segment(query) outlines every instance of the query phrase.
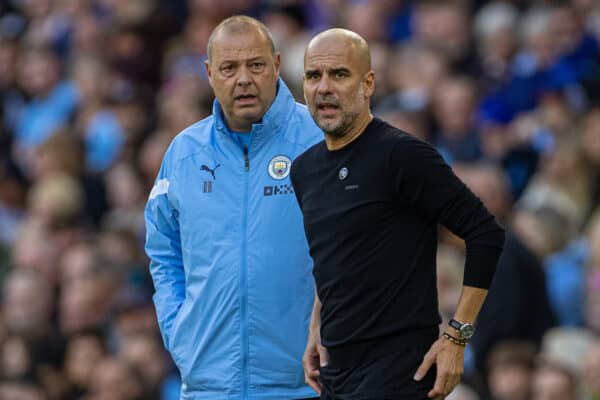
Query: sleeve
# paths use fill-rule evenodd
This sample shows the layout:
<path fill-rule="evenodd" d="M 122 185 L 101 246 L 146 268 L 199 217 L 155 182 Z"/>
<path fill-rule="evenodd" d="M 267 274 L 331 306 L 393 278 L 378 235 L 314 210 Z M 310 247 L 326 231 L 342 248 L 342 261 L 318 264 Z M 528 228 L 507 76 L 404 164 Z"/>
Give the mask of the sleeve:
<path fill-rule="evenodd" d="M 156 310 L 158 322 L 163 340 L 167 351 L 171 349 L 170 337 L 173 323 L 185 298 L 185 282 L 180 235 L 178 212 L 170 196 L 173 186 L 168 172 L 167 163 L 168 153 L 167 153 L 148 199 L 145 211 L 146 237 L 145 249 L 150 259 L 149 269 L 154 284 L 155 292 L 153 298 Z"/>
<path fill-rule="evenodd" d="M 494 217 L 485 208 L 482 203 L 453 172 L 435 149 L 426 143 L 411 137 L 406 137 L 397 142 L 391 152 L 391 169 L 395 174 L 395 191 L 400 200 L 428 220 L 441 224 L 466 241 L 466 258 L 463 285 L 488 289 L 491 283 L 504 242 L 504 229 L 499 226 Z"/>

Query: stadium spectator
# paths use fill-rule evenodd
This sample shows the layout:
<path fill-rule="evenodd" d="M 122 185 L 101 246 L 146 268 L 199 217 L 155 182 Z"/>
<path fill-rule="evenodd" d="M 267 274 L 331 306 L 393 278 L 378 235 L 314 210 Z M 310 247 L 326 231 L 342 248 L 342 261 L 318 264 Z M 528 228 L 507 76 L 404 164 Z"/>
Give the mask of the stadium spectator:
<path fill-rule="evenodd" d="M 435 145 L 448 163 L 474 161 L 482 158 L 480 138 L 475 126 L 474 109 L 477 100 L 474 82 L 466 77 L 452 77 L 443 80 L 437 84 L 433 97 L 433 111 L 439 130 L 436 134 Z"/>
<path fill-rule="evenodd" d="M 577 400 L 577 381 L 572 372 L 558 364 L 554 364 L 549 362 L 543 362 L 536 369 L 532 378 L 532 400 Z"/>
<path fill-rule="evenodd" d="M 83 396 L 90 388 L 92 374 L 99 361 L 105 357 L 106 353 L 104 338 L 99 332 L 91 331 L 83 331 L 80 333 L 72 336 L 68 342 L 65 350 L 64 371 L 65 377 L 69 384 L 69 390 L 65 398 L 74 400 Z"/>
<path fill-rule="evenodd" d="M 143 400 L 143 383 L 141 378 L 135 369 L 124 361 L 112 356 L 108 355 L 99 360 L 91 373 L 90 380 L 90 389 L 87 395 L 82 398 L 85 400 L 102 400 L 106 399 L 117 400 Z"/>
<path fill-rule="evenodd" d="M 596 340 L 588 350 L 583 361 L 584 362 L 583 375 L 583 380 L 585 392 L 590 400 L 596 400 L 600 398 L 600 341 Z"/>
<path fill-rule="evenodd" d="M 28 47 L 20 55 L 18 66 L 18 83 L 30 99 L 24 107 L 18 118 L 14 132 L 14 146 L 15 158 L 26 171 L 30 169 L 34 150 L 57 130 L 67 124 L 76 109 L 78 98 L 78 94 L 72 82 L 64 78 L 61 68 L 62 61 L 49 47 Z"/>
<path fill-rule="evenodd" d="M 510 341 L 500 342 L 492 349 L 487 360 L 487 381 L 491 398 L 495 400 L 526 400 L 530 399 L 531 393 L 531 381 L 535 368 L 535 347 L 530 343 L 523 341 Z"/>

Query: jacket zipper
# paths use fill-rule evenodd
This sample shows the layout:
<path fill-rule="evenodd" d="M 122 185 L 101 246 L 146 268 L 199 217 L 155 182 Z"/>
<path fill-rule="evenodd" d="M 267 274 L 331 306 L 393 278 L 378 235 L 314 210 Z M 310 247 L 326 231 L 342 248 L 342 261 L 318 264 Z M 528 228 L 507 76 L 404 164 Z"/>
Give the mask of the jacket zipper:
<path fill-rule="evenodd" d="M 247 145 L 244 145 L 243 148 L 244 157 L 245 165 L 245 171 L 248 172 L 249 170 L 249 162 L 248 149 Z"/>
<path fill-rule="evenodd" d="M 242 243 L 240 280 L 241 310 L 240 308 L 241 318 L 241 337 L 242 341 L 241 345 L 242 355 L 242 400 L 248 399 L 249 376 L 248 365 L 249 343 L 247 307 L 247 257 L 246 253 L 247 239 L 247 223 L 248 203 L 249 181 L 249 158 L 247 145 L 243 145 L 244 163 L 245 172 L 244 177 L 244 191 L 242 217 Z"/>

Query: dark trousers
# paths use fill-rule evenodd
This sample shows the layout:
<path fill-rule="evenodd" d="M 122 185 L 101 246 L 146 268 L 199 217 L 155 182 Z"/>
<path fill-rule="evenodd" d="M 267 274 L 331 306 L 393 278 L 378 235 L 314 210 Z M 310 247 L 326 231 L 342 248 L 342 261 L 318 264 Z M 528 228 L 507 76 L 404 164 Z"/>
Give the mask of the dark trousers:
<path fill-rule="evenodd" d="M 323 388 L 320 400 L 414 400 L 427 399 L 427 394 L 434 386 L 436 372 L 435 365 L 431 368 L 423 379 L 418 382 L 413 379 L 415 373 L 429 347 L 415 346 L 405 348 L 371 360 L 365 360 L 354 366 L 344 367 L 328 366 L 320 369 Z"/>

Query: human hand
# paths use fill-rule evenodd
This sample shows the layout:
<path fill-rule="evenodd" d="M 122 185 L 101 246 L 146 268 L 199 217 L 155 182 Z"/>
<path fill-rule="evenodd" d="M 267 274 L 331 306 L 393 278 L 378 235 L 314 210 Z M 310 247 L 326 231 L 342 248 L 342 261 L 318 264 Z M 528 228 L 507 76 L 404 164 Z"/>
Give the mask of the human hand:
<path fill-rule="evenodd" d="M 327 365 L 328 361 L 328 354 L 326 348 L 321 345 L 321 340 L 319 331 L 314 332 L 310 332 L 307 345 L 302 361 L 305 375 L 305 382 L 320 395 L 321 393 L 322 385 L 320 379 L 319 367 L 323 367 Z"/>
<path fill-rule="evenodd" d="M 428 393 L 428 397 L 436 400 L 445 398 L 459 383 L 464 370 L 464 347 L 453 343 L 442 337 L 434 343 L 426 354 L 414 377 L 415 380 L 420 381 L 435 362 L 437 369 L 437 374 L 433 389 Z"/>

